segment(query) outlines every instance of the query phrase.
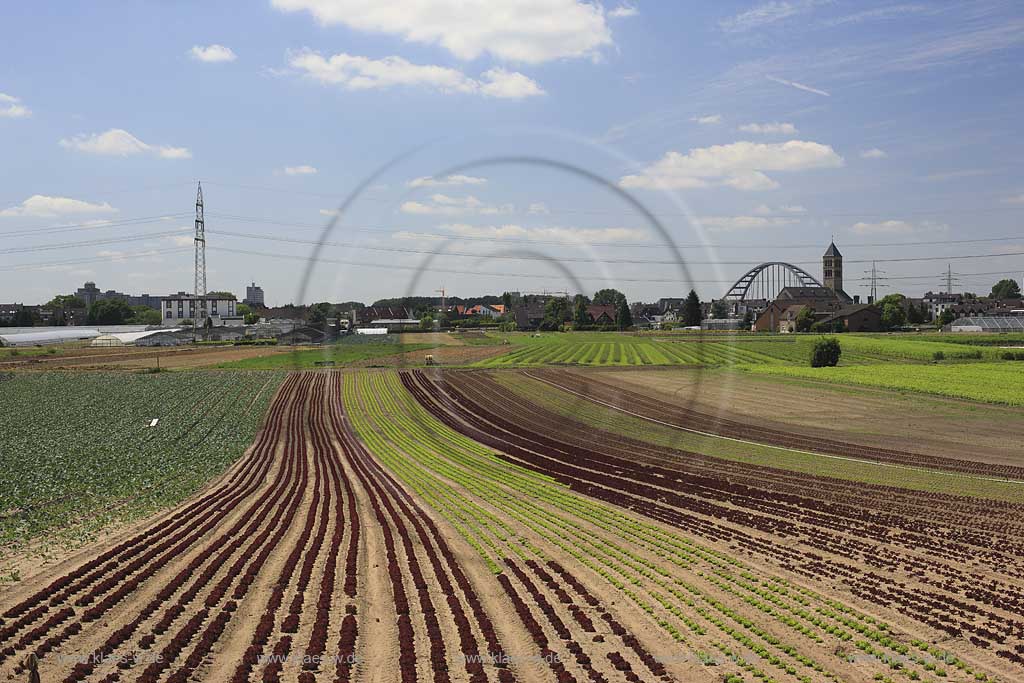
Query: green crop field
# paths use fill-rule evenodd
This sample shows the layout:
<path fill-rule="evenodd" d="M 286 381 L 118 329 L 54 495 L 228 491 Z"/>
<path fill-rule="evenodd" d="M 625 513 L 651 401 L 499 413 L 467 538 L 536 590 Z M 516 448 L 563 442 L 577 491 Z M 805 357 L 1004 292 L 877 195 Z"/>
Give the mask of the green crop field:
<path fill-rule="evenodd" d="M 803 365 L 808 362 L 812 347 L 821 335 L 786 335 L 776 336 L 734 335 L 632 334 L 583 332 L 579 333 L 544 333 L 539 336 L 505 335 L 510 344 L 508 353 L 480 361 L 476 365 L 483 367 L 566 365 L 597 366 L 692 365 L 779 364 Z M 841 365 L 856 365 L 900 361 L 928 362 L 938 359 L 949 361 L 998 360 L 1001 350 L 997 347 L 956 343 L 919 336 L 911 337 L 844 334 L 838 336 L 843 350 Z"/>
<path fill-rule="evenodd" d="M 923 364 L 822 368 L 784 366 L 760 367 L 752 366 L 743 368 L 750 372 L 916 392 L 1024 407 L 1024 363 L 1002 362 L 996 363 Z"/>
<path fill-rule="evenodd" d="M 92 532 L 111 521 L 130 519 L 179 502 L 234 461 L 251 444 L 269 402 L 283 377 L 281 373 L 201 372 L 146 374 L 56 373 L 13 373 L 0 376 L 0 390 L 4 408 L 0 413 L 0 463 L 0 553 L 4 553 L 49 531 L 69 527 L 81 537 L 66 537 L 64 541 L 86 540 Z M 160 419 L 156 427 L 150 427 L 151 420 Z"/>
<path fill-rule="evenodd" d="M 750 347 L 747 343 L 735 343 L 728 341 L 675 340 L 670 337 L 646 337 L 614 333 L 552 333 L 536 337 L 510 337 L 511 346 L 508 353 L 480 361 L 475 365 L 485 367 L 560 365 L 613 366 L 682 365 L 717 365 L 741 363 L 759 364 L 775 362 L 774 358 Z"/>

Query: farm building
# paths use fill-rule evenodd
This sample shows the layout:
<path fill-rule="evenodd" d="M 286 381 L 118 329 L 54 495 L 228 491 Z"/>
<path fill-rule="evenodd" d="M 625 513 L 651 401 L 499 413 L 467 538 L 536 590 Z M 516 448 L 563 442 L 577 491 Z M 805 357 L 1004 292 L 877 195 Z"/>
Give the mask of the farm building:
<path fill-rule="evenodd" d="M 420 320 L 412 318 L 404 318 L 396 319 L 387 318 L 383 319 L 375 319 L 368 325 L 373 328 L 382 328 L 390 332 L 412 331 L 419 330 Z"/>
<path fill-rule="evenodd" d="M 876 307 L 865 304 L 855 304 L 841 309 L 817 322 L 827 325 L 834 329 L 842 328 L 846 332 L 873 332 L 881 329 L 881 313 Z"/>
<path fill-rule="evenodd" d="M 323 342 L 326 336 L 324 332 L 312 327 L 298 327 L 289 332 L 279 335 L 278 340 L 280 344 L 290 345 L 303 344 L 318 344 Z"/>
<path fill-rule="evenodd" d="M 585 306 L 587 314 L 593 324 L 601 326 L 610 326 L 615 324 L 616 308 L 614 305 L 592 305 Z"/>

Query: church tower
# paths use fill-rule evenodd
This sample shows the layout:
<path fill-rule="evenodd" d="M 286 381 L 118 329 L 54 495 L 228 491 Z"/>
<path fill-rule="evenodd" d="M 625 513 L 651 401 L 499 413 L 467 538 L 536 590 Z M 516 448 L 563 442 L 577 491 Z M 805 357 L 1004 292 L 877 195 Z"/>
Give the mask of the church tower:
<path fill-rule="evenodd" d="M 843 292 L 843 279 L 842 275 L 843 263 L 843 258 L 833 241 L 823 255 L 823 285 L 838 295 L 842 296 Z"/>

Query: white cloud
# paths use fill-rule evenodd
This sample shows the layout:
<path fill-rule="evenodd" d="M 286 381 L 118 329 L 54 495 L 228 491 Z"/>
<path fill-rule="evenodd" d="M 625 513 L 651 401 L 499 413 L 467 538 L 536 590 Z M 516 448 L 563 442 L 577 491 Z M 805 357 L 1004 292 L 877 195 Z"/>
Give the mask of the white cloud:
<path fill-rule="evenodd" d="M 703 125 L 716 125 L 722 123 L 722 116 L 719 114 L 712 114 L 714 115 L 709 115 L 694 117 L 691 120 Z"/>
<path fill-rule="evenodd" d="M 440 178 L 429 176 L 425 176 L 413 179 L 406 184 L 410 187 L 431 187 L 448 186 L 471 185 L 481 185 L 487 182 L 487 178 L 456 174 Z"/>
<path fill-rule="evenodd" d="M 860 152 L 861 158 L 868 159 L 880 159 L 885 158 L 889 155 L 883 150 L 878 148 L 871 148 Z"/>
<path fill-rule="evenodd" d="M 285 166 L 282 171 L 285 175 L 291 176 L 304 175 L 312 175 L 318 173 L 318 169 L 310 165 L 298 165 L 296 166 Z"/>
<path fill-rule="evenodd" d="M 538 83 L 521 73 L 517 72 L 510 72 L 502 68 L 498 67 L 488 70 L 482 74 L 479 86 L 480 93 L 486 96 L 507 99 L 518 99 L 546 94 Z"/>
<path fill-rule="evenodd" d="M 729 33 L 737 33 L 749 31 L 773 24 L 797 15 L 811 11 L 816 6 L 824 4 L 829 0 L 770 0 L 737 15 L 722 20 L 718 23 L 722 30 Z"/>
<path fill-rule="evenodd" d="M 550 209 L 542 202 L 536 202 L 530 204 L 528 208 L 527 213 L 533 215 L 541 215 L 550 213 Z"/>
<path fill-rule="evenodd" d="M 494 206 L 485 204 L 477 198 L 471 195 L 463 197 L 454 197 L 438 193 L 430 196 L 430 202 L 408 201 L 401 205 L 400 210 L 404 213 L 420 215 L 459 215 L 471 213 L 483 215 L 492 215 L 512 212 L 515 208 L 509 204 Z"/>
<path fill-rule="evenodd" d="M 477 226 L 459 223 L 442 225 L 441 228 L 458 236 L 476 238 L 532 240 L 578 242 L 627 242 L 644 241 L 648 239 L 647 231 L 633 228 L 580 228 L 560 226 L 528 228 L 515 224 L 509 224 L 497 226 Z"/>
<path fill-rule="evenodd" d="M 725 185 L 744 190 L 760 190 L 771 189 L 779 185 L 763 171 L 794 171 L 841 167 L 844 161 L 830 146 L 810 141 L 792 140 L 787 142 L 767 144 L 742 141 L 724 145 L 692 149 L 686 154 L 670 151 L 663 158 L 644 169 L 640 174 L 623 176 L 619 182 L 624 188 L 680 189 L 706 187 L 710 185 Z"/>
<path fill-rule="evenodd" d="M 231 62 L 236 60 L 237 56 L 230 48 L 217 44 L 212 44 L 208 46 L 193 46 L 189 52 L 190 56 L 196 60 L 209 63 L 226 62 Z"/>
<path fill-rule="evenodd" d="M 612 45 L 611 33 L 600 4 L 578 0 L 392 0 L 388 2 L 366 2 L 362 0 L 272 0 L 273 6 L 283 11 L 309 11 L 321 25 L 343 24 L 357 30 L 401 36 L 408 42 L 440 45 L 461 60 L 472 60 L 486 53 L 502 60 L 532 64 L 565 58 L 598 58 L 600 49 Z"/>
<path fill-rule="evenodd" d="M 611 18 L 627 18 L 636 16 L 640 13 L 635 5 L 623 4 L 610 11 L 607 15 Z"/>
<path fill-rule="evenodd" d="M 796 224 L 798 219 L 779 217 L 751 216 L 709 216 L 707 217 L 699 218 L 699 222 L 708 230 L 714 232 L 728 232 L 770 228 Z"/>
<path fill-rule="evenodd" d="M 87 135 L 81 134 L 69 139 L 62 139 L 59 144 L 66 148 L 99 155 L 126 157 L 145 153 L 152 154 L 160 158 L 171 159 L 186 159 L 191 158 L 191 152 L 186 147 L 158 146 L 145 143 L 130 133 L 122 129 L 111 129 L 103 133 Z"/>
<path fill-rule="evenodd" d="M 119 211 L 106 202 L 99 204 L 63 197 L 46 196 L 37 194 L 30 197 L 18 205 L 0 211 L 0 216 L 53 217 L 60 216 L 103 213 L 115 213 Z"/>
<path fill-rule="evenodd" d="M 310 50 L 287 53 L 288 65 L 305 76 L 326 85 L 338 85 L 350 90 L 383 89 L 398 86 L 416 86 L 429 88 L 445 94 L 477 94 L 489 97 L 512 99 L 543 95 L 544 91 L 537 83 L 523 74 L 498 68 L 490 69 L 477 80 L 469 77 L 459 70 L 443 66 L 414 64 L 400 57 L 392 56 L 376 59 L 339 53 L 328 58 Z"/>
<path fill-rule="evenodd" d="M 328 216 L 332 217 L 340 215 L 340 211 L 337 209 L 320 209 L 319 214 L 324 216 Z"/>
<path fill-rule="evenodd" d="M 1018 205 L 1024 205 L 1024 192 L 1015 196 L 1008 197 L 1003 200 L 1004 203 Z"/>
<path fill-rule="evenodd" d="M 794 81 L 788 80 L 773 76 L 766 76 L 767 79 L 773 82 L 785 85 L 807 92 L 827 97 L 831 96 L 829 92 Z"/>
<path fill-rule="evenodd" d="M 792 123 L 781 122 L 773 122 L 769 123 L 750 123 L 739 126 L 739 130 L 750 133 L 767 135 L 778 134 L 792 135 L 798 132 L 796 128 Z"/>
<path fill-rule="evenodd" d="M 860 235 L 885 234 L 913 234 L 943 232 L 948 231 L 948 225 L 929 221 L 924 221 L 917 223 L 913 223 L 901 220 L 889 220 L 876 223 L 859 222 L 851 226 L 851 232 Z"/>
<path fill-rule="evenodd" d="M 21 99 L 4 93 L 0 93 L 0 118 L 28 118 L 32 114 L 31 109 L 21 104 Z"/>

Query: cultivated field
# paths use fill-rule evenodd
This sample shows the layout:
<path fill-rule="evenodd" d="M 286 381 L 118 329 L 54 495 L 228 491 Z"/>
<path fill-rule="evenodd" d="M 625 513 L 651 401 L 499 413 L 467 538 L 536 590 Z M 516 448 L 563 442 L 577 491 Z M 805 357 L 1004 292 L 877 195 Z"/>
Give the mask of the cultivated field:
<path fill-rule="evenodd" d="M 797 356 L 805 338 L 732 341 L 593 334 L 416 348 L 362 341 L 334 349 L 337 362 L 390 367 L 270 372 L 192 370 L 167 373 L 10 373 L 0 382 L 16 408 L 0 416 L 13 466 L 3 474 L 5 549 L 18 573 L 0 590 L 0 677 L 25 677 L 25 655 L 38 655 L 42 680 L 81 681 L 546 681 L 640 682 L 1013 681 L 1024 679 L 1024 451 L 1021 408 L 799 377 Z M 858 364 L 835 371 L 1013 372 L 1017 364 L 976 359 L 974 345 L 864 337 L 849 346 Z M 82 547 L 35 562 L 37 544 L 91 519 L 120 523 Z M 565 347 L 607 355 L 606 368 L 558 367 Z M 416 368 L 423 353 L 452 354 L 450 365 L 532 358 L 483 368 Z M 971 355 L 933 364 L 915 344 L 952 346 Z M 622 359 L 673 352 L 677 362 L 636 367 Z M 121 505 L 132 514 L 106 516 Z"/>
<path fill-rule="evenodd" d="M 53 546 L 57 540 L 76 543 L 91 539 L 91 532 L 115 521 L 125 521 L 179 502 L 222 471 L 248 448 L 283 375 L 248 373 L 198 373 L 112 374 L 52 372 L 48 373 L 11 373 L 0 377 L 3 407 L 0 411 L 0 462 L 4 463 L 0 479 L 0 576 L 11 574 L 7 556 L 31 541 Z"/>

